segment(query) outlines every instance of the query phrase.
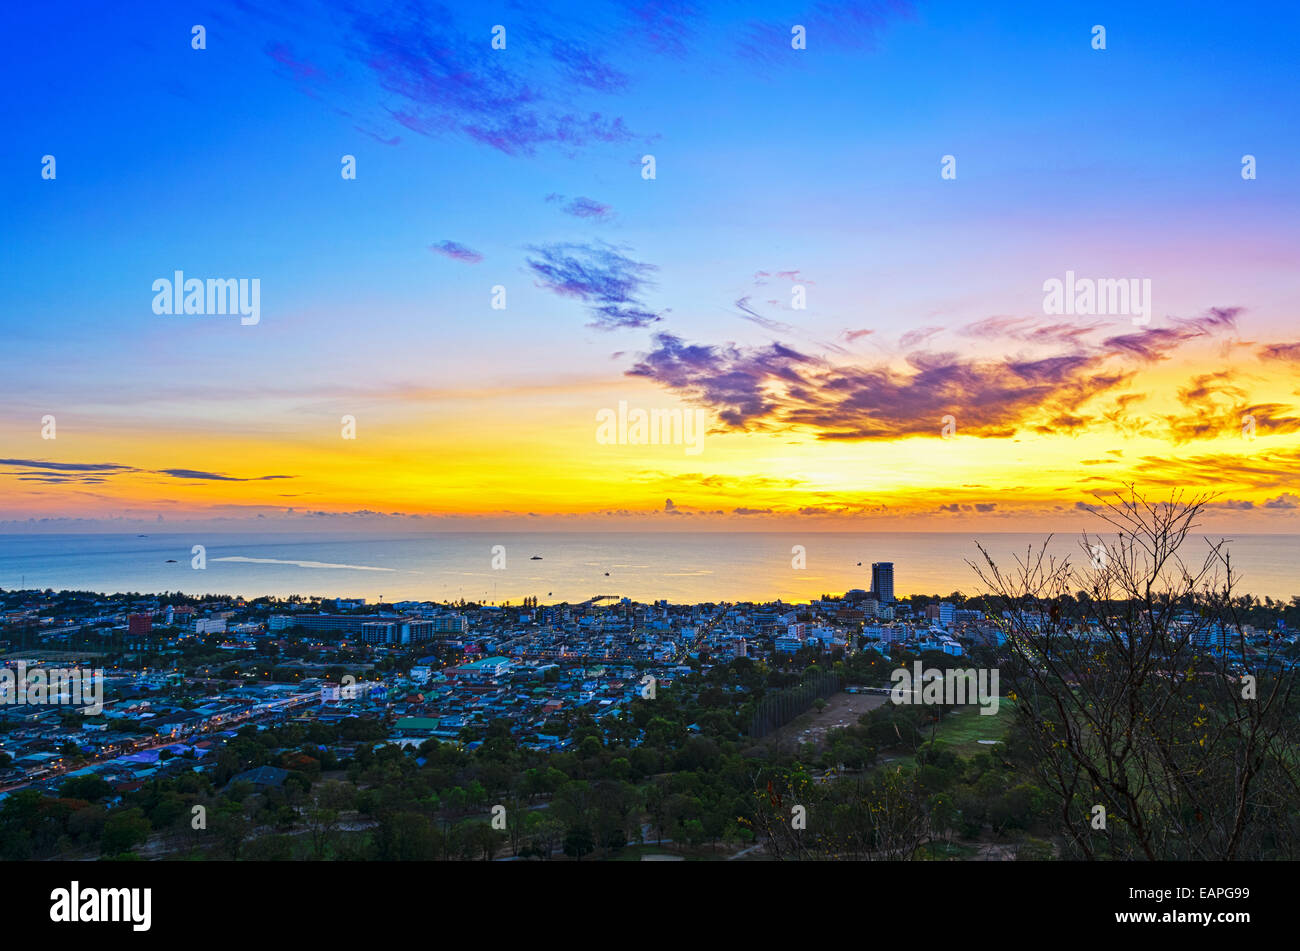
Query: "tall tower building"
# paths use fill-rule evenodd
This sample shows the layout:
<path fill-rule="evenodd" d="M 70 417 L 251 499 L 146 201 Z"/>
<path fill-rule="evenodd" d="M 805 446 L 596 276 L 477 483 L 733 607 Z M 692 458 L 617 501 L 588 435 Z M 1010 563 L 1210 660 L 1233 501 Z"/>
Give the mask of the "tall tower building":
<path fill-rule="evenodd" d="M 877 600 L 883 604 L 893 603 L 895 599 L 894 594 L 894 568 L 893 563 L 887 562 L 872 563 L 872 592 Z"/>

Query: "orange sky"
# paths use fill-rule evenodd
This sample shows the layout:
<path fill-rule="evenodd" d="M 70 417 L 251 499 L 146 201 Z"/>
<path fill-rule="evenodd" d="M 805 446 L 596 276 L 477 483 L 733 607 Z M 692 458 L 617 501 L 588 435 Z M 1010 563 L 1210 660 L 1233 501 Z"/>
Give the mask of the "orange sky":
<path fill-rule="evenodd" d="M 1221 493 L 1215 520 L 1236 530 L 1296 531 L 1295 461 L 1300 454 L 1300 428 L 1289 414 L 1295 382 L 1291 363 L 1262 360 L 1189 394 L 1190 382 L 1213 372 L 1204 353 L 1193 351 L 1142 368 L 1130 385 L 1103 391 L 1078 407 L 1085 425 L 1053 429 L 1050 408 L 1029 407 L 1006 436 L 965 433 L 959 406 L 945 436 L 937 418 L 931 435 L 827 440 L 817 426 L 765 423 L 746 430 L 721 424 L 712 412 L 697 454 L 684 445 L 610 445 L 597 442 L 597 413 L 604 408 L 693 408 L 659 386 L 631 378 L 567 380 L 510 389 L 402 391 L 303 405 L 232 393 L 215 420 L 207 402 L 153 407 L 147 418 L 137 409 L 75 407 L 56 416 L 55 439 L 41 439 L 39 425 L 6 424 L 3 517 L 17 523 L 33 517 L 191 521 L 239 519 L 306 529 L 475 527 L 602 528 L 705 526 L 735 530 L 780 528 L 1058 530 L 1080 524 L 1079 504 L 1130 481 L 1156 497 L 1180 487 Z M 42 469 L 50 463 L 122 467 L 87 471 Z M 356 439 L 342 438 L 344 414 L 356 417 Z M 1243 408 L 1257 415 L 1253 439 L 1242 428 Z"/>

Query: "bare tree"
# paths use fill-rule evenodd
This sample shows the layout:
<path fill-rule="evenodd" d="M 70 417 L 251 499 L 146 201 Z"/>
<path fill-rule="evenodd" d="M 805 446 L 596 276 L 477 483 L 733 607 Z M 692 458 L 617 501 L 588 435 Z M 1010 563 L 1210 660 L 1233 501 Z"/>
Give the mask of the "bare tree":
<path fill-rule="evenodd" d="M 1057 801 L 1057 824 L 1067 855 L 1086 858 L 1213 859 L 1293 857 L 1294 837 L 1286 830 L 1297 809 L 1295 673 L 1279 660 L 1275 640 L 1247 630 L 1240 613 L 1253 602 L 1233 593 L 1238 583 L 1226 541 L 1205 541 L 1201 558 L 1191 555 L 1189 541 L 1210 496 L 1176 494 L 1167 502 L 1151 503 L 1133 487 L 1093 509 L 1116 533 L 1082 538 L 1083 564 L 1049 555 L 1046 542 L 1003 570 L 981 545 L 984 563 L 971 565 L 1003 607 L 1002 624 L 1010 654 L 1004 677 L 1011 685 L 1019 735 L 1028 746 L 1027 764 Z"/>

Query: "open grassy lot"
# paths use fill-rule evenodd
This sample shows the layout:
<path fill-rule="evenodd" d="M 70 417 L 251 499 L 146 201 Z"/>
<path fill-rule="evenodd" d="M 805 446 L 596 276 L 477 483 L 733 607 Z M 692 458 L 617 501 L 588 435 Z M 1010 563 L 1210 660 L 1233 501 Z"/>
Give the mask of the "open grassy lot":
<path fill-rule="evenodd" d="M 935 741 L 944 743 L 957 755 L 963 758 L 971 757 L 990 748 L 990 744 L 979 742 L 988 740 L 1001 741 L 1009 729 L 1013 713 L 1011 702 L 1003 699 L 996 714 L 982 715 L 979 706 L 969 706 L 958 708 L 943 719 L 936 732 Z"/>
<path fill-rule="evenodd" d="M 829 697 L 824 709 L 819 713 L 815 710 L 810 710 L 800 715 L 756 744 L 759 749 L 778 749 L 791 753 L 804 743 L 811 743 L 820 748 L 824 743 L 827 732 L 832 728 L 856 725 L 860 716 L 888 702 L 888 696 L 873 694 L 850 694 L 846 692 L 839 692 Z"/>

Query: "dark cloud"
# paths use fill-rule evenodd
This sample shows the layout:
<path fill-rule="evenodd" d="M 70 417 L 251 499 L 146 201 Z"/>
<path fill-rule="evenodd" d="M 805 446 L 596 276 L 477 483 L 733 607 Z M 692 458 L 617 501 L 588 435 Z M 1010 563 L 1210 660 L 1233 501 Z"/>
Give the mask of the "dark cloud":
<path fill-rule="evenodd" d="M 102 463 L 91 464 L 83 463 L 62 463 L 37 460 L 9 459 L 0 459 L 0 465 L 12 466 L 33 469 L 49 470 L 55 472 L 99 472 L 132 471 L 132 467 L 118 464 Z"/>
<path fill-rule="evenodd" d="M 1175 324 L 1186 327 L 1203 334 L 1212 334 L 1230 330 L 1235 330 L 1237 317 L 1245 310 L 1240 307 L 1229 307 L 1225 308 L 1211 307 L 1201 317 L 1191 318 L 1172 318 Z"/>
<path fill-rule="evenodd" d="M 1293 493 L 1284 493 L 1274 498 L 1266 501 L 1262 503 L 1262 507 L 1268 509 L 1279 509 L 1292 510 L 1300 508 L 1300 497 Z"/>
<path fill-rule="evenodd" d="M 1134 333 L 1109 337 L 1103 341 L 1103 346 L 1116 353 L 1121 353 L 1137 358 L 1144 362 L 1154 362 L 1165 360 L 1183 343 L 1202 334 L 1196 331 L 1162 327 L 1145 329 Z"/>
<path fill-rule="evenodd" d="M 120 464 L 104 463 L 65 463 L 15 459 L 0 459 L 0 466 L 9 466 L 23 470 L 14 474 L 21 481 L 42 482 L 48 484 L 93 484 L 108 481 L 103 477 L 129 473 L 166 475 L 174 478 L 192 480 L 238 481 L 242 482 L 287 479 L 295 477 L 284 475 L 274 475 L 251 477 L 238 477 L 192 469 L 176 468 L 157 470 L 144 470 Z"/>
<path fill-rule="evenodd" d="M 563 78 L 578 86 L 601 92 L 615 92 L 625 90 L 629 81 L 626 74 L 601 60 L 591 49 L 571 40 L 554 39 L 551 44 L 551 55 Z"/>
<path fill-rule="evenodd" d="M 696 31 L 701 9 L 698 4 L 679 0 L 621 0 L 633 19 L 636 36 L 649 44 L 656 52 L 678 58 L 686 54 L 688 41 Z"/>
<path fill-rule="evenodd" d="M 775 321 L 760 314 L 750 306 L 750 298 L 746 296 L 735 301 L 734 305 L 741 313 L 742 318 L 757 324 L 772 332 L 790 334 L 795 332 L 795 328 L 782 322 Z"/>
<path fill-rule="evenodd" d="M 563 195 L 553 193 L 547 196 L 547 202 L 563 203 L 561 210 L 566 214 L 583 219 L 601 221 L 610 220 L 613 216 L 613 210 L 611 206 L 583 196 L 579 196 L 567 201 Z"/>
<path fill-rule="evenodd" d="M 811 428 L 822 439 L 870 439 L 939 434 L 942 416 L 955 414 L 962 434 L 1009 437 L 1028 416 L 1037 415 L 1045 423 L 1100 393 L 1114 389 L 1128 378 L 1121 372 L 1102 372 L 1100 355 L 1071 355 L 1036 359 L 971 360 L 951 354 L 914 353 L 907 356 L 907 371 L 887 366 L 833 366 L 779 343 L 758 347 L 692 345 L 669 333 L 655 336 L 655 349 L 641 357 L 627 374 L 656 381 L 691 401 L 712 408 L 726 425 L 738 429 Z"/>
<path fill-rule="evenodd" d="M 1073 433 L 1101 424 L 1136 433 L 1158 428 L 1162 418 L 1130 413 L 1129 406 L 1145 396 L 1127 391 L 1143 364 L 1167 359 L 1191 340 L 1231 332 L 1241 308 L 1213 308 L 1197 319 L 1170 318 L 1174 326 L 1138 329 L 1093 343 L 1084 338 L 1104 324 L 1090 323 L 1075 327 L 1028 318 L 989 318 L 957 331 L 966 336 L 999 337 L 1053 346 L 1058 351 L 987 359 L 917 348 L 940 328 L 924 327 L 903 335 L 904 363 L 838 364 L 778 342 L 765 346 L 692 344 L 672 334 L 656 334 L 651 352 L 641 354 L 627 374 L 655 381 L 690 401 L 713 410 L 727 427 L 745 430 L 807 429 L 822 439 L 867 440 L 939 434 L 943 416 L 955 415 L 959 434 L 986 437 L 1011 437 L 1018 432 Z M 1255 415 L 1257 426 L 1273 432 L 1294 432 L 1300 425 L 1287 405 L 1249 404 L 1226 372 L 1195 378 L 1179 395 L 1188 412 L 1164 417 L 1163 424 L 1178 439 L 1223 434 L 1226 419 L 1239 429 L 1243 412 Z M 794 335 L 794 329 L 761 316 L 742 298 L 735 303 L 744 318 L 776 334 Z M 860 329 L 844 336 L 851 341 L 868 333 Z M 822 343 L 816 352 L 845 350 Z"/>
<path fill-rule="evenodd" d="M 178 479 L 197 480 L 230 481 L 242 482 L 288 479 L 295 477 L 284 475 L 272 475 L 252 477 L 235 477 L 222 474 L 189 469 L 166 469 L 158 470 L 160 474 L 168 475 Z"/>
<path fill-rule="evenodd" d="M 459 134 L 510 155 L 533 155 L 539 146 L 556 146 L 570 151 L 596 142 L 625 142 L 633 137 L 621 119 L 578 105 L 577 93 L 583 90 L 609 94 L 627 85 L 627 76 L 602 60 L 595 47 L 575 36 L 558 37 L 522 15 L 507 21 L 507 52 L 490 49 L 489 20 L 461 24 L 452 9 L 438 4 L 407 2 L 389 4 L 376 12 L 359 14 L 353 21 L 348 39 L 352 55 L 368 69 L 393 104 L 386 108 L 391 118 L 406 128 L 423 135 Z M 525 67 L 514 68 L 508 50 L 526 48 Z"/>
<path fill-rule="evenodd" d="M 453 259 L 473 264 L 479 263 L 484 259 L 482 254 L 456 242 L 447 240 L 429 246 L 429 250 Z"/>
<path fill-rule="evenodd" d="M 527 264 L 538 277 L 541 285 L 560 295 L 579 299 L 587 304 L 594 319 L 592 325 L 604 329 L 644 327 L 661 319 L 661 314 L 651 311 L 642 299 L 642 292 L 652 285 L 649 275 L 657 270 L 656 266 L 635 261 L 621 253 L 620 249 L 601 241 L 593 244 L 561 243 L 529 247 L 537 257 L 527 258 Z"/>

